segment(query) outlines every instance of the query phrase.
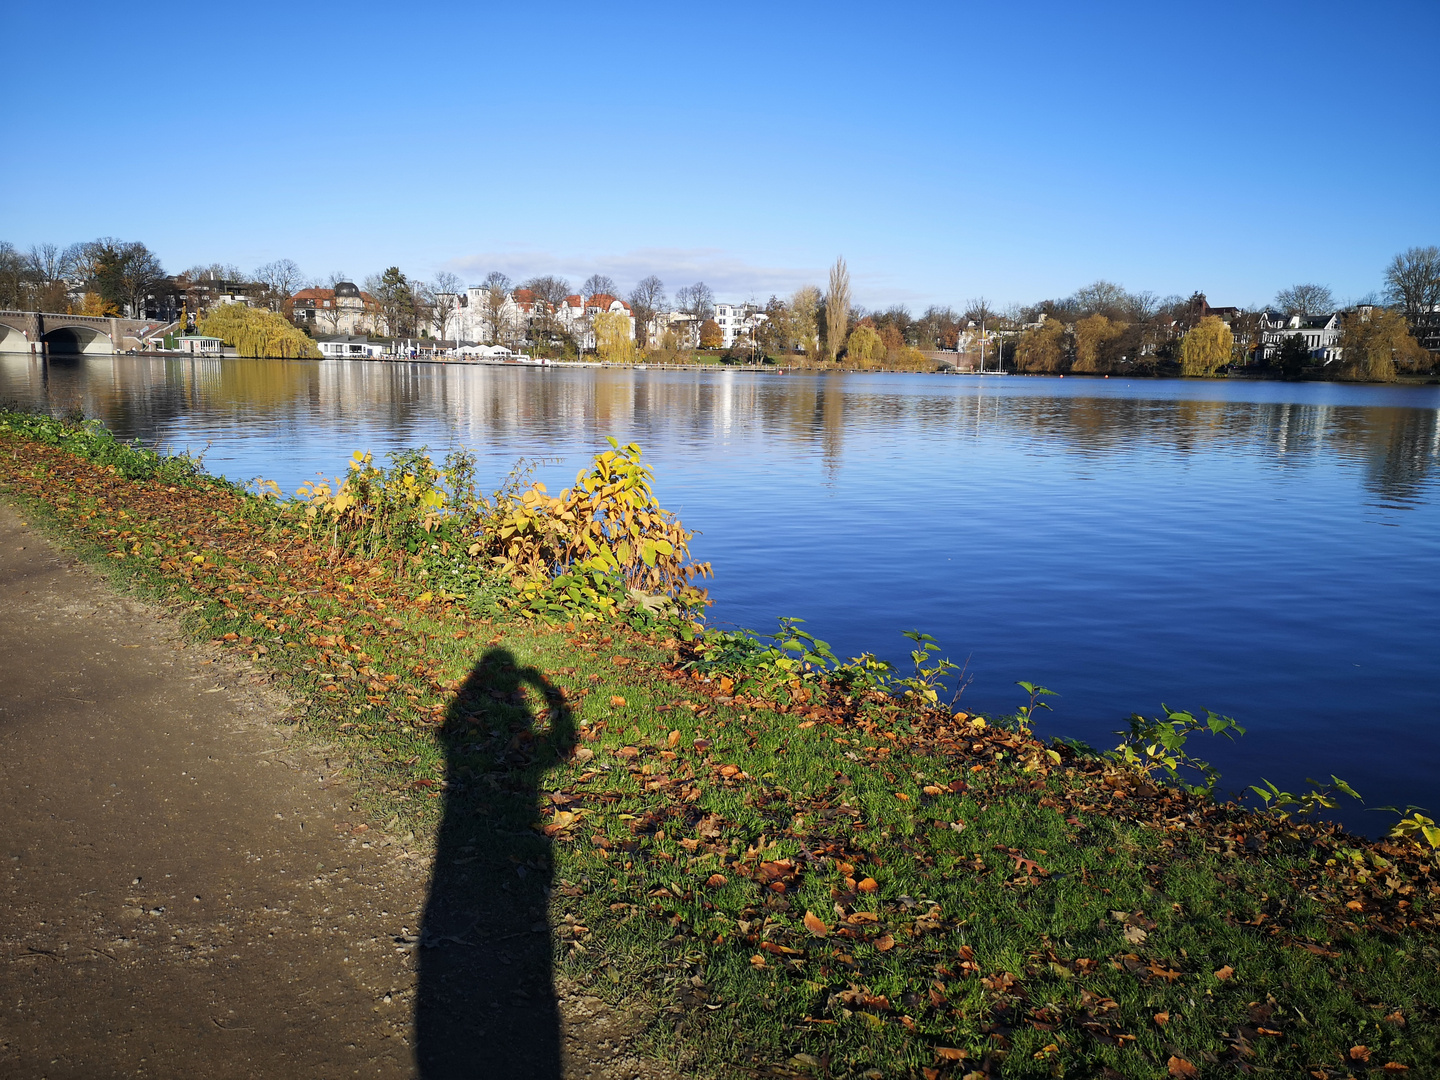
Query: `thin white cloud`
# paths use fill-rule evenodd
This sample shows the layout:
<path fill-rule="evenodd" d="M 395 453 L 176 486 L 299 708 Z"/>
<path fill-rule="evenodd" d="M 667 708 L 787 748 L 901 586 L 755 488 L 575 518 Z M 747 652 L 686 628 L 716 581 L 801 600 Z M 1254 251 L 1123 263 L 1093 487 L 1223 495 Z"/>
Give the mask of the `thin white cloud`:
<path fill-rule="evenodd" d="M 643 248 L 624 253 L 587 256 L 562 254 L 536 249 L 515 248 L 509 250 L 471 254 L 450 260 L 445 267 L 474 283 L 496 269 L 517 281 L 539 275 L 563 276 L 577 286 L 592 273 L 608 274 L 626 293 L 638 281 L 651 273 L 660 277 L 670 295 L 680 288 L 703 280 L 721 300 L 741 301 L 753 298 L 762 301 L 772 294 L 785 295 L 806 284 L 824 285 L 826 270 L 822 268 L 757 266 L 720 249 Z"/>

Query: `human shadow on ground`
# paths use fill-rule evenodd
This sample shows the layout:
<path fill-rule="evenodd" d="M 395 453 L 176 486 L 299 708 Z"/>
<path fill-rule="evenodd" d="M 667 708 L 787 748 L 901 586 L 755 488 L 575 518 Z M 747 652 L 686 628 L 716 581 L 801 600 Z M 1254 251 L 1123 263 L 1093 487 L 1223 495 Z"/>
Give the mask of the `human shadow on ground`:
<path fill-rule="evenodd" d="M 561 1073 L 561 1028 L 552 974 L 552 948 L 547 917 L 547 898 L 553 871 L 550 841 L 539 831 L 539 802 L 546 774 L 574 750 L 574 718 L 561 693 L 537 668 L 520 666 L 508 650 L 494 647 L 476 663 L 449 710 L 441 733 L 446 756 L 446 786 L 431 886 L 420 927 L 418 988 L 415 1005 L 416 1057 L 419 1075 L 427 1080 L 485 1077 L 526 1077 L 535 1080 L 559 1080 Z"/>

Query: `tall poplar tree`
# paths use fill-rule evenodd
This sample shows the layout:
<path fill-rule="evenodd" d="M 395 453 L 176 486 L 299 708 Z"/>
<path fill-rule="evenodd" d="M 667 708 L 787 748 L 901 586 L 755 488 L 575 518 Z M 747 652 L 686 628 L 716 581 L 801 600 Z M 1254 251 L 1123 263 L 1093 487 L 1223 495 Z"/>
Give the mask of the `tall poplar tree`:
<path fill-rule="evenodd" d="M 844 257 L 838 257 L 829 274 L 829 287 L 825 297 L 825 323 L 826 345 L 830 360 L 835 361 L 846 339 L 851 306 L 850 281 Z"/>

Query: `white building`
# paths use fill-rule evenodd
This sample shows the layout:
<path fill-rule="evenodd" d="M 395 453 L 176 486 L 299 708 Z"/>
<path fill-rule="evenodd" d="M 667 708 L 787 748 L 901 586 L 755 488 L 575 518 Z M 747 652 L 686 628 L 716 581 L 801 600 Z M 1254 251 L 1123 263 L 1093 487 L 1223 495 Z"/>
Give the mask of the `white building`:
<path fill-rule="evenodd" d="M 737 343 L 744 344 L 753 343 L 758 328 L 768 317 L 753 304 L 736 305 L 726 304 L 716 304 L 714 317 L 722 335 L 722 347 L 728 349 Z"/>
<path fill-rule="evenodd" d="M 328 359 L 365 359 L 383 356 L 385 345 L 378 343 L 371 344 L 366 336 L 335 335 L 318 337 L 316 343 L 323 356 Z"/>
<path fill-rule="evenodd" d="M 693 348 L 698 346 L 700 321 L 689 313 L 676 311 L 658 312 L 647 324 L 647 340 L 651 348 L 662 346 L 666 333 L 673 333 L 680 348 Z"/>
<path fill-rule="evenodd" d="M 1259 316 L 1262 339 L 1261 358 L 1267 362 L 1275 357 L 1286 340 L 1296 336 L 1302 337 L 1313 358 L 1325 364 L 1342 359 L 1342 351 L 1339 345 L 1341 330 L 1341 313 L 1335 312 L 1327 315 L 1287 316 L 1277 312 L 1265 311 Z"/>
<path fill-rule="evenodd" d="M 576 295 L 566 296 L 556 311 L 557 322 L 576 342 L 578 347 L 592 352 L 597 346 L 593 326 L 594 317 L 603 313 L 623 315 L 627 321 L 627 329 L 630 340 L 635 340 L 635 320 L 632 310 L 627 303 L 611 295 L 602 293 L 586 298 Z"/>
<path fill-rule="evenodd" d="M 528 336 L 531 324 L 547 314 L 547 304 L 528 289 L 516 289 L 506 294 L 498 308 L 492 307 L 490 291 L 481 286 L 471 286 L 460 296 L 457 308 L 449 323 L 453 337 L 464 343 L 517 345 Z M 557 313 L 557 322 L 562 317 Z"/>

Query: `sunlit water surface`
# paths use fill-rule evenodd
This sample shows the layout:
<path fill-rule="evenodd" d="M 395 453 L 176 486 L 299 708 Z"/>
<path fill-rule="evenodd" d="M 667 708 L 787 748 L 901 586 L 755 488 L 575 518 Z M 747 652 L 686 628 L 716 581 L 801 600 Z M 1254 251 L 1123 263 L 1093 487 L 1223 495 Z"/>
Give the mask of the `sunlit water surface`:
<path fill-rule="evenodd" d="M 639 442 L 657 473 L 659 498 L 699 533 L 693 554 L 714 564 L 712 623 L 769 629 L 778 615 L 800 616 L 842 656 L 868 650 L 902 662 L 905 628 L 930 632 L 974 677 L 961 700 L 972 709 L 1009 712 L 1021 699 L 1014 680 L 1032 679 L 1060 692 L 1041 730 L 1103 744 L 1129 711 L 1208 707 L 1236 717 L 1250 732 L 1233 745 L 1207 738 L 1198 751 L 1221 766 L 1227 791 L 1267 777 L 1284 786 L 1337 772 L 1374 804 L 1440 806 L 1440 511 L 1436 511 L 1440 389 L 1262 383 L 696 372 L 478 367 L 370 363 L 51 358 L 0 353 L 0 400 L 85 409 L 123 436 L 205 453 L 208 467 L 233 479 L 272 478 L 288 490 L 319 473 L 339 475 L 353 449 L 472 446 L 497 485 L 519 456 L 548 459 L 539 475 L 558 491 L 610 435 Z M 1374 832 L 1383 816 L 1348 812 L 1347 823 Z"/>

